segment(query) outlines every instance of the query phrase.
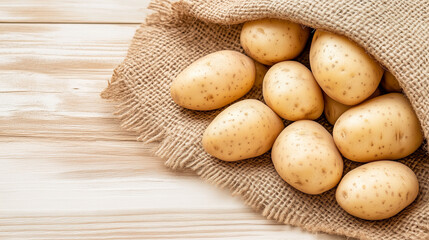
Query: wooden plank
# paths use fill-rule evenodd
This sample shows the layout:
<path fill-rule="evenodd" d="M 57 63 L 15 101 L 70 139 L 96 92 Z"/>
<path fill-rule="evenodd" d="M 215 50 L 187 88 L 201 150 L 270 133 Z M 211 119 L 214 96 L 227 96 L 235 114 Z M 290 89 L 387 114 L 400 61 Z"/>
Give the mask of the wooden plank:
<path fill-rule="evenodd" d="M 156 144 L 146 145 L 135 141 L 135 136 L 120 129 L 118 120 L 112 115 L 115 104 L 99 99 L 99 92 L 105 87 L 114 67 L 122 61 L 137 25 L 91 24 L 0 24 L 0 150 L 0 239 L 203 239 L 212 238 L 235 239 L 344 239 L 328 235 L 307 233 L 295 228 L 267 220 L 244 205 L 239 197 L 231 197 L 229 192 L 205 183 L 189 172 L 173 172 L 165 168 L 161 159 L 152 156 Z"/>
<path fill-rule="evenodd" d="M 226 190 L 220 190 L 201 181 L 191 174 L 171 172 L 166 169 L 158 158 L 150 157 L 151 146 L 144 146 L 140 143 L 129 141 L 73 141 L 33 138 L 19 139 L 3 139 L 0 146 L 8 152 L 0 155 L 0 199 L 0 239 L 166 239 L 177 238 L 194 239 L 220 237 L 254 237 L 271 236 L 275 237 L 294 236 L 301 237 L 293 239 L 314 239 L 312 234 L 304 234 L 301 230 L 267 220 L 245 207 L 238 198 L 232 198 Z"/>
<path fill-rule="evenodd" d="M 106 86 L 115 66 L 122 61 L 137 25 L 93 25 L 77 24 L 69 25 L 65 24 L 19 25 L 1 24 L 0 29 L 0 68 L 2 81 L 0 81 L 0 136 L 12 136 L 19 137 L 26 136 L 50 138 L 73 139 L 78 140 L 91 138 L 96 139 L 134 140 L 135 136 L 120 129 L 119 123 L 113 115 L 114 109 L 113 104 L 108 104 L 98 96 L 100 91 Z"/>
<path fill-rule="evenodd" d="M 0 22 L 21 23 L 110 23 L 141 23 L 149 12 L 146 8 L 150 0 L 17 0 L 2 0 L 0 3 Z"/>
<path fill-rule="evenodd" d="M 237 239 L 259 239 L 264 236 L 274 239 L 339 239 L 324 234 L 314 235 L 292 227 L 267 220 L 244 205 L 238 197 L 231 197 L 227 190 L 221 190 L 201 181 L 190 173 L 171 172 L 164 167 L 161 160 L 150 155 L 154 145 L 149 146 L 133 141 L 70 141 L 58 139 L 24 137 L 26 138 L 1 138 L 0 147 L 8 150 L 0 154 L 0 198 L 0 239 L 165 239 L 178 238 L 191 239 L 214 238 Z"/>
<path fill-rule="evenodd" d="M 178 211 L 149 211 L 145 212 L 139 211 L 115 213 L 105 213 L 54 215 L 13 216 L 6 219 L 0 217 L 0 237 L 7 239 L 265 239 L 324 240 L 338 240 L 343 238 L 321 234 L 315 235 L 298 230 L 294 228 L 268 221 L 250 212 L 240 210 L 220 209 L 214 210 L 182 209 Z"/>

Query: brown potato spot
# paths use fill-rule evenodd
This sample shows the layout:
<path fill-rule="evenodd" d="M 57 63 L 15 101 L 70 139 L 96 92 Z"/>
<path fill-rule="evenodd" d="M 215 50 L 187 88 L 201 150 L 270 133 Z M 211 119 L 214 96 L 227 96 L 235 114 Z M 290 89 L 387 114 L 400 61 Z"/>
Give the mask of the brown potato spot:
<path fill-rule="evenodd" d="M 294 182 L 295 184 L 299 185 L 303 185 L 303 183 L 299 180 L 298 180 Z"/>

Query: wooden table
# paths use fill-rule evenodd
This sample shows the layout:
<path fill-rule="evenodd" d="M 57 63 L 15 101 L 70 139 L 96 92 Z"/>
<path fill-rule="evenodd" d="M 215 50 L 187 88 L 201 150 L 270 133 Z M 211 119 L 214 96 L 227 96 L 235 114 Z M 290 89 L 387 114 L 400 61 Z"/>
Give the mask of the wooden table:
<path fill-rule="evenodd" d="M 243 239 L 344 239 L 336 236 L 306 233 L 299 229 L 267 220 L 244 205 L 238 197 L 232 197 L 228 191 L 218 189 L 188 172 L 173 172 L 163 166 L 163 162 L 152 155 L 153 145 L 145 145 L 135 141 L 135 136 L 122 130 L 117 119 L 113 116 L 114 104 L 101 99 L 98 94 L 105 87 L 114 67 L 122 61 L 134 32 L 149 12 L 145 9 L 149 1 L 137 0 L 1 0 L 0 6 L 0 239 L 192 239 L 218 238 Z"/>

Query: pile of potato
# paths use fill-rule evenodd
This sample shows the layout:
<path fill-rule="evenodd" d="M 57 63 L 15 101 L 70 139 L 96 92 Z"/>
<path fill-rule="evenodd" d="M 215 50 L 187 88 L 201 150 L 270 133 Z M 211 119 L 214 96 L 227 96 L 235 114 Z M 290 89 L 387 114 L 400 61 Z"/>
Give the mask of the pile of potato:
<path fill-rule="evenodd" d="M 171 96 L 176 103 L 185 108 L 203 111 L 221 108 L 244 96 L 253 86 L 262 87 L 264 102 L 253 99 L 241 100 L 224 109 L 208 126 L 202 137 L 202 145 L 208 154 L 225 161 L 237 161 L 262 155 L 271 149 L 271 157 L 276 170 L 282 179 L 298 190 L 308 194 L 320 194 L 337 186 L 336 199 L 339 205 L 351 215 L 368 220 L 381 220 L 395 215 L 415 200 L 419 190 L 417 178 L 410 168 L 394 160 L 402 158 L 414 152 L 423 142 L 422 131 L 416 115 L 393 75 L 383 71 L 382 67 L 359 46 L 345 37 L 321 30 L 315 30 L 310 49 L 310 59 L 311 71 L 301 63 L 292 60 L 302 52 L 310 35 L 310 29 L 289 21 L 276 19 L 264 19 L 245 23 L 241 33 L 241 44 L 247 56 L 239 52 L 227 50 L 212 53 L 195 61 L 180 73 L 171 85 Z M 366 163 L 352 170 L 343 177 L 343 157 L 353 161 Z M 324 113 L 327 120 L 334 125 L 332 136 L 322 125 L 314 121 Z M 285 127 L 282 118 L 294 122 Z"/>

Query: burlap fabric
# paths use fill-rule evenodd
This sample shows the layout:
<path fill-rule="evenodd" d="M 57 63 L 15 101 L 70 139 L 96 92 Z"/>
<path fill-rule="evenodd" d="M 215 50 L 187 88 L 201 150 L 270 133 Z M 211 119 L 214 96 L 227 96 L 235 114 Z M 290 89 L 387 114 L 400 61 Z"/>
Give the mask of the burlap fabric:
<path fill-rule="evenodd" d="M 347 214 L 336 203 L 333 189 L 319 196 L 306 195 L 292 188 L 277 175 L 271 162 L 269 153 L 257 158 L 233 163 L 222 162 L 203 152 L 201 141 L 203 130 L 220 111 L 200 112 L 187 110 L 175 105 L 169 94 L 169 85 L 176 75 L 193 61 L 211 52 L 226 49 L 243 51 L 239 44 L 240 22 L 268 17 L 288 19 L 315 28 L 321 28 L 345 35 L 361 45 L 396 76 L 415 109 L 427 138 L 429 134 L 429 48 L 428 21 L 429 3 L 425 0 L 400 1 L 358 0 L 345 1 L 281 0 L 217 0 L 209 1 L 199 0 L 170 3 L 164 0 L 151 2 L 150 7 L 154 12 L 137 31 L 125 60 L 115 70 L 111 82 L 101 95 L 105 98 L 117 100 L 120 104 L 117 112 L 124 128 L 136 132 L 140 141 L 147 142 L 160 141 L 156 155 L 166 159 L 166 166 L 175 169 L 191 169 L 204 179 L 221 187 L 225 187 L 241 197 L 247 204 L 267 217 L 288 224 L 299 226 L 310 231 L 318 231 L 365 239 L 429 239 L 429 212 L 428 201 L 429 171 L 428 156 L 423 148 L 401 161 L 414 170 L 420 182 L 420 192 L 415 202 L 395 217 L 380 221 L 367 221 L 358 219 Z M 256 88 L 243 98 L 261 98 L 261 90 Z M 359 164 L 345 160 L 345 173 Z M 318 121 L 331 130 L 322 116 Z M 307 62 L 305 54 L 298 60 Z"/>

